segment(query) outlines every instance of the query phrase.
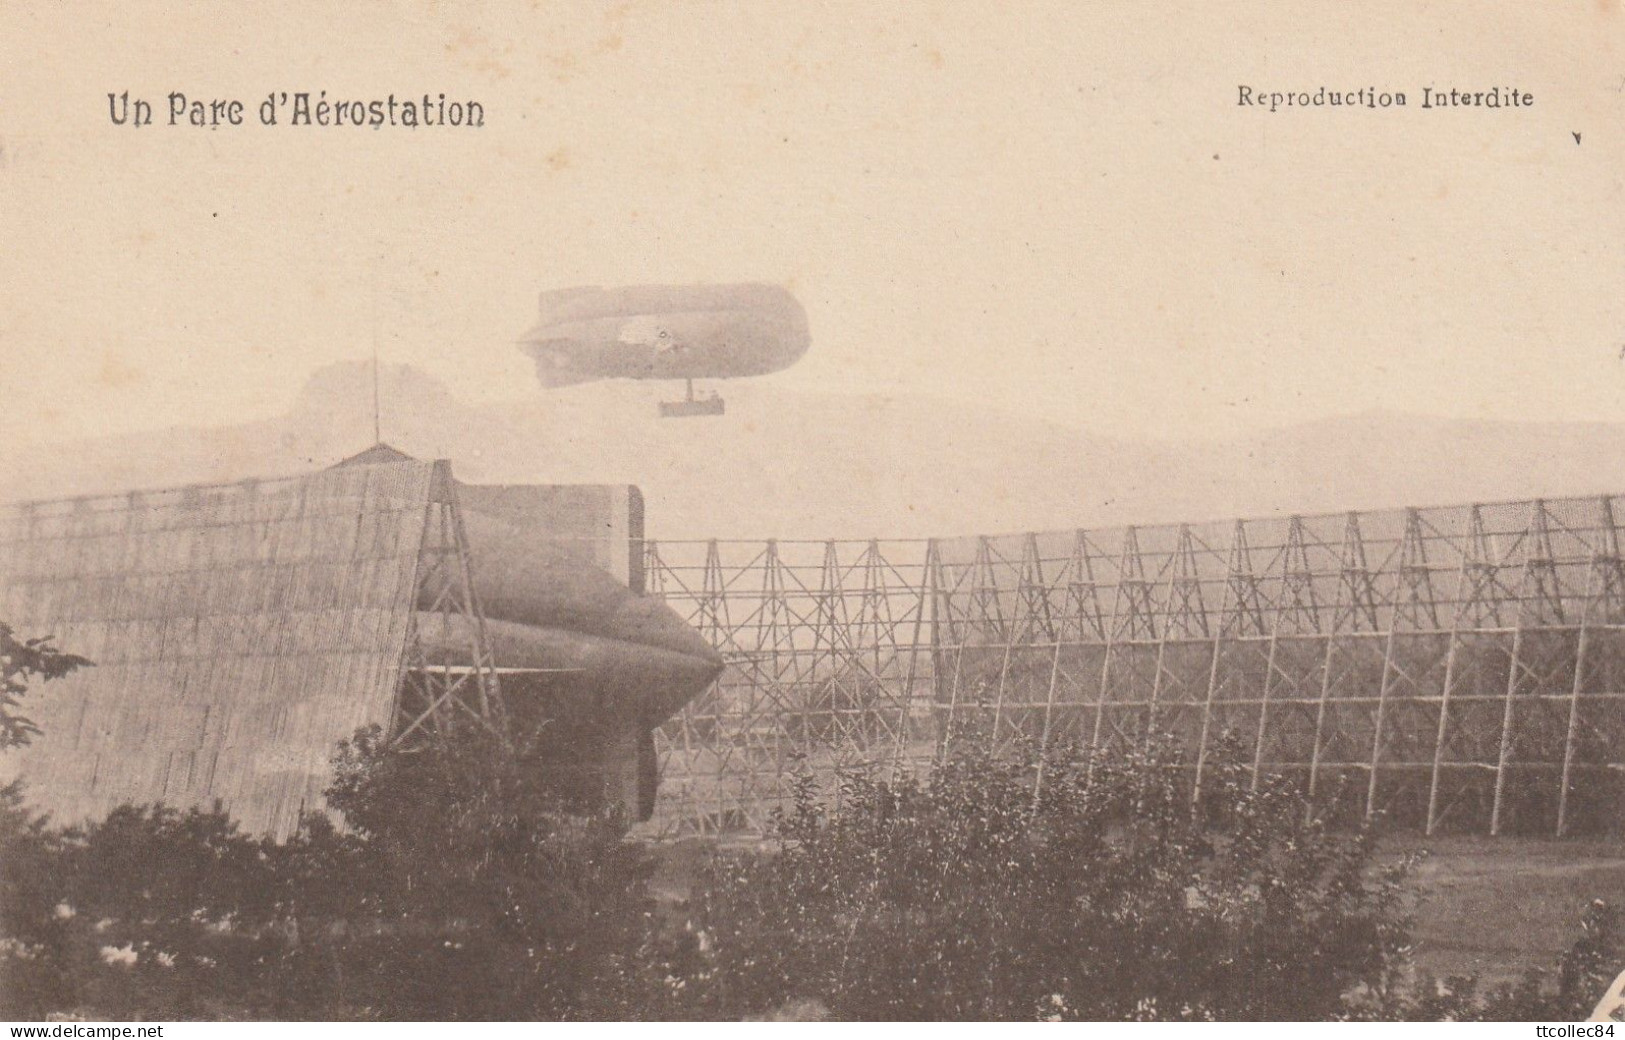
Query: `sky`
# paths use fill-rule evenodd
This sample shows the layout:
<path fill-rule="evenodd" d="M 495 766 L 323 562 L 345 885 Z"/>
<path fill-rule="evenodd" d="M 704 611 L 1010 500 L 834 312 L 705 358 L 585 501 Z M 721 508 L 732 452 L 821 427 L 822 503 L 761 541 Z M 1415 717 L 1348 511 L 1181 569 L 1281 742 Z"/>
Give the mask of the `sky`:
<path fill-rule="evenodd" d="M 0 5 L 0 434 L 40 442 L 169 425 L 222 425 L 284 412 L 313 369 L 371 353 L 424 370 L 472 402 L 544 396 L 514 342 L 533 323 L 539 291 L 573 285 L 758 281 L 787 285 L 807 307 L 814 346 L 799 364 L 766 380 L 806 392 L 964 398 L 1044 420 L 1132 437 L 1228 437 L 1339 414 L 1384 410 L 1531 421 L 1614 420 L 1625 413 L 1625 15 L 1616 4 L 1338 3 L 439 3 L 362 5 Z M 487 117 L 481 130 L 259 127 L 252 114 L 269 91 L 326 91 L 332 99 L 438 94 L 479 100 Z M 245 101 L 250 125 L 212 129 L 111 124 L 106 95 L 126 91 L 163 109 L 168 92 Z M 1236 104 L 1241 84 L 1261 91 L 1374 88 L 1407 93 L 1406 109 L 1257 110 Z M 1529 91 L 1531 109 L 1420 109 L 1421 87 Z"/>

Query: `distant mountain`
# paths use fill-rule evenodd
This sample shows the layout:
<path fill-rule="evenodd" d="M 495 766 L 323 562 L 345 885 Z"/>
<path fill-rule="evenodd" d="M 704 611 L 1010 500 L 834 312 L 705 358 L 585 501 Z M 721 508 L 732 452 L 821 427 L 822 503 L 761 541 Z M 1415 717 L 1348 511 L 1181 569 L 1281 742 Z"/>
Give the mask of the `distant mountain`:
<path fill-rule="evenodd" d="M 494 406 L 473 406 L 414 368 L 386 365 L 381 380 L 383 439 L 419 457 L 448 457 L 464 481 L 626 482 L 640 484 L 648 504 L 648 533 L 660 538 L 826 538 L 907 537 L 1217 518 L 1625 490 L 1625 424 L 1520 424 L 1373 413 L 1329 419 L 1232 441 L 1122 440 L 965 403 L 904 396 L 805 394 L 758 383 L 730 384 L 725 417 L 663 421 L 656 417 L 652 387 L 604 383 L 545 393 L 526 388 L 522 398 Z M 62 444 L 0 447 L 0 493 L 7 499 L 39 498 L 292 473 L 330 464 L 373 443 L 371 370 L 364 363 L 343 363 L 316 371 L 287 415 L 241 426 L 163 430 Z"/>

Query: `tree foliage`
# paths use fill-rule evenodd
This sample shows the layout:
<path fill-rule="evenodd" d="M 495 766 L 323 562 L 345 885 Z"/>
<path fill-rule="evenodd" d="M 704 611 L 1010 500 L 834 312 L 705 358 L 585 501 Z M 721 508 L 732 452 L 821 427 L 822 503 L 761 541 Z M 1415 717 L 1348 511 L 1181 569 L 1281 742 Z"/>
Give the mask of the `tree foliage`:
<path fill-rule="evenodd" d="M 568 1018 L 616 1016 L 604 979 L 621 974 L 620 963 L 639 945 L 651 908 L 644 890 L 651 862 L 640 848 L 625 841 L 620 814 L 573 804 L 535 746 L 514 746 L 479 732 L 413 752 L 390 748 L 376 729 L 361 733 L 340 749 L 328 801 L 353 831 L 349 839 L 310 840 L 310 848 L 346 849 L 359 874 L 346 873 L 342 887 L 317 885 L 333 905 L 328 921 L 342 920 L 349 940 L 332 951 L 347 962 L 347 974 L 390 979 L 369 998 L 368 1013 L 407 1018 Z"/>
<path fill-rule="evenodd" d="M 781 817 L 775 855 L 720 862 L 696 914 L 711 952 L 707 1011 L 732 1017 L 798 999 L 820 1001 L 834 1017 L 862 1019 L 1327 1019 L 1343 1012 L 1343 995 L 1356 987 L 1378 987 L 1406 951 L 1408 924 L 1400 897 L 1405 865 L 1379 866 L 1372 833 L 1336 834 L 1311 814 L 1295 791 L 1278 779 L 1253 787 L 1241 767 L 1222 767 L 1194 809 L 1177 753 L 1161 745 L 1119 756 L 1080 757 L 1060 749 L 996 755 L 984 741 L 962 740 L 929 780 L 907 777 L 889 784 L 858 773 L 842 777 L 838 811 L 821 803 L 809 778 L 798 783 L 792 808 Z"/>
<path fill-rule="evenodd" d="M 1330 829 L 1291 785 L 1220 761 L 1193 802 L 1186 767 L 1170 744 L 1093 757 L 1058 748 L 995 749 L 967 738 L 926 778 L 848 774 L 828 793 L 803 774 L 767 848 L 714 855 L 687 905 L 657 907 L 649 895 L 650 855 L 624 838 L 620 819 L 569 802 L 538 750 L 478 736 L 405 752 L 368 729 L 340 747 L 328 799 L 344 825 L 312 815 L 292 840 L 279 844 L 241 834 L 224 812 L 125 806 L 95 825 L 60 829 L 24 810 L 16 786 L 0 791 L 0 1017 L 35 1019 L 62 1012 L 127 1019 L 725 1019 L 776 1016 L 870 1019 L 1571 1019 L 1585 1015 L 1625 954 L 1619 912 L 1598 903 L 1554 975 L 1481 990 L 1471 979 L 1431 980 L 1414 967 L 1405 889 L 1408 861 L 1382 857 L 1374 832 Z"/>
<path fill-rule="evenodd" d="M 930 777 L 883 782 L 861 772 L 842 775 L 833 807 L 804 774 L 777 826 L 777 849 L 767 855 L 718 858 L 695 906 L 686 979 L 672 1006 L 694 1016 L 736 1018 L 792 1007 L 857 1020 L 1510 1020 L 1583 1018 L 1625 958 L 1619 911 L 1598 903 L 1552 980 L 1539 974 L 1482 992 L 1473 979 L 1436 980 L 1416 968 L 1406 884 L 1416 857 L 1384 857 L 1372 827 L 1351 831 L 1330 828 L 1293 784 L 1279 777 L 1253 778 L 1239 757 L 1221 752 L 1197 800 L 1176 744 L 1157 743 L 1121 754 L 1079 755 L 1073 749 L 1020 747 L 996 754 L 985 739 L 960 739 Z"/>
<path fill-rule="evenodd" d="M 224 812 L 124 806 L 90 827 L 56 829 L 29 813 L 12 796 L 0 810 L 0 930 L 6 945 L 0 968 L 0 1011 L 9 1017 L 41 1019 L 48 1014 L 89 1009 L 127 1019 L 239 1017 L 264 954 L 276 944 L 266 926 L 275 920 L 274 877 L 263 843 L 242 835 Z"/>
<path fill-rule="evenodd" d="M 21 713 L 23 698 L 35 683 L 57 679 L 91 663 L 88 659 L 62 651 L 54 646 L 51 637 L 19 638 L 10 625 L 0 621 L 0 752 L 25 745 L 40 731 L 31 719 Z"/>

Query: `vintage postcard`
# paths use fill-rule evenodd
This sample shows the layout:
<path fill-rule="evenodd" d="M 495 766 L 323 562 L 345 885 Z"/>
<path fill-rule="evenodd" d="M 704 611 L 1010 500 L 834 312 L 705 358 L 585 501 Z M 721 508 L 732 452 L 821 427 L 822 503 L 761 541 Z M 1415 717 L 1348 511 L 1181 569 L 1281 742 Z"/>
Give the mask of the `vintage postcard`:
<path fill-rule="evenodd" d="M 512 0 L 187 5 L 11 1 L 0 16 L 0 1018 L 17 1021 L 1574 1021 L 1618 1018 L 1625 951 L 1625 15 L 1618 3 L 717 2 Z"/>

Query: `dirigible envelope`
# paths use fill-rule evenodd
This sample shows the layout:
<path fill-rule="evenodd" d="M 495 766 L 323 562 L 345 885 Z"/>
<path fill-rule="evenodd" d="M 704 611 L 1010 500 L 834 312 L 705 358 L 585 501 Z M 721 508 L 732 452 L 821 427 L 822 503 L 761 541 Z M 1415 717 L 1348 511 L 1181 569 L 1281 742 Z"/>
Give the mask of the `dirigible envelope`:
<path fill-rule="evenodd" d="M 637 594 L 591 559 L 589 544 L 562 537 L 558 516 L 562 494 L 611 490 L 607 487 L 489 486 L 459 484 L 458 493 L 475 566 L 472 575 L 498 668 L 564 669 L 566 686 L 588 689 L 602 710 L 655 727 L 707 687 L 723 669 L 722 657 L 660 599 Z M 448 651 L 467 644 L 466 636 L 453 630 L 447 642 Z M 425 625 L 425 633 L 443 630 Z"/>
<path fill-rule="evenodd" d="M 805 353 L 810 342 L 805 312 L 797 300 L 781 287 L 759 284 L 709 286 L 585 287 L 546 292 L 540 296 L 540 322 L 521 339 L 521 348 L 535 359 L 539 381 L 548 388 L 606 379 L 719 379 L 766 374 L 788 367 Z"/>

